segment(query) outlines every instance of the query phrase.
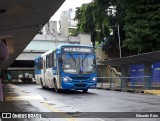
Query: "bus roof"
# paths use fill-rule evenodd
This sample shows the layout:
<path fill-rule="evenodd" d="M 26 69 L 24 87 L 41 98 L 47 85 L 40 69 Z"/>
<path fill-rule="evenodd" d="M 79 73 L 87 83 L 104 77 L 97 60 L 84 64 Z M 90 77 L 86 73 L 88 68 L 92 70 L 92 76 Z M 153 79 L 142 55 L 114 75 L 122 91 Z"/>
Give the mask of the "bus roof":
<path fill-rule="evenodd" d="M 52 49 L 48 51 L 41 55 L 41 57 L 43 57 L 55 51 L 55 49 Z"/>
<path fill-rule="evenodd" d="M 90 45 L 86 45 L 74 44 L 63 44 L 56 47 L 56 49 L 53 49 L 50 50 L 37 57 L 35 60 L 36 60 L 49 54 L 53 52 L 57 49 L 60 50 L 62 46 L 63 47 L 67 46 L 74 47 L 78 46 L 81 47 L 94 47 Z"/>
<path fill-rule="evenodd" d="M 56 48 L 59 49 L 64 46 L 73 46 L 74 48 L 74 46 L 87 47 L 94 47 L 90 45 L 86 45 L 74 44 L 63 44 L 61 45 L 60 45 Z"/>

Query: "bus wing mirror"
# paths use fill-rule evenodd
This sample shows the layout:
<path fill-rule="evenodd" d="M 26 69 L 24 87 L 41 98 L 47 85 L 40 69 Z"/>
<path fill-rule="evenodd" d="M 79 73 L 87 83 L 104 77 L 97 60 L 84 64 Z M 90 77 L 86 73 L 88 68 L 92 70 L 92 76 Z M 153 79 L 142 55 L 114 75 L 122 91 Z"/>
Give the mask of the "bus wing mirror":
<path fill-rule="evenodd" d="M 94 58 L 93 63 L 96 64 L 96 59 L 95 60 Z"/>
<path fill-rule="evenodd" d="M 62 60 L 62 57 L 60 56 L 59 55 L 58 60 L 61 64 Z"/>

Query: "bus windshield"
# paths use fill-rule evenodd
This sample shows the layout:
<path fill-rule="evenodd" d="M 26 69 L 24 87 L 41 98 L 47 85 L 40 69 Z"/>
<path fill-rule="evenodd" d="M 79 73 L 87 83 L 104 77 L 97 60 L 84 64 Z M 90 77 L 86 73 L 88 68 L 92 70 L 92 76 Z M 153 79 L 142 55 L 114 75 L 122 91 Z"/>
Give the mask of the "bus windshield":
<path fill-rule="evenodd" d="M 63 72 L 71 74 L 90 74 L 95 72 L 96 68 L 95 60 L 95 56 L 92 54 L 74 54 L 70 53 L 68 54 L 63 54 L 62 57 L 62 68 Z"/>

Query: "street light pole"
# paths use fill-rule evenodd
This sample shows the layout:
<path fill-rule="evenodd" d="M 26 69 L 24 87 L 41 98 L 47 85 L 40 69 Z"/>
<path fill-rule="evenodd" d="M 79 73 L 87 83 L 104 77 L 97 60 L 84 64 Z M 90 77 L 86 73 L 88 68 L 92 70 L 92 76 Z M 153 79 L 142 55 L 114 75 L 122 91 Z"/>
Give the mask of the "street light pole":
<path fill-rule="evenodd" d="M 116 12 L 115 7 L 111 6 L 107 9 L 107 11 L 109 16 L 112 15 L 110 16 L 114 16 Z M 119 24 L 118 25 L 118 34 L 119 48 L 119 56 L 121 59 L 121 42 L 120 37 Z"/>
<path fill-rule="evenodd" d="M 118 34 L 119 46 L 120 57 L 121 59 L 121 43 L 120 36 L 119 27 L 119 23 L 118 26 Z"/>

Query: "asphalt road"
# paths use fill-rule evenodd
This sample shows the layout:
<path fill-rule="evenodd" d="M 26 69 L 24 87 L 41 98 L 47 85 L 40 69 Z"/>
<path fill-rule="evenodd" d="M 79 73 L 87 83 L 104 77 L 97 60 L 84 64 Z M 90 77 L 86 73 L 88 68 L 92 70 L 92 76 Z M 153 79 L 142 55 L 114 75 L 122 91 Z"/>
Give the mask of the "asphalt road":
<path fill-rule="evenodd" d="M 89 93 L 84 93 L 81 91 L 64 91 L 60 93 L 56 93 L 53 89 L 42 89 L 39 85 L 33 84 L 20 84 L 16 85 L 19 86 L 28 93 L 34 93 L 43 97 L 45 100 L 54 102 L 65 105 L 65 106 L 62 107 L 70 107 L 69 111 L 73 110 L 72 109 L 76 110 L 80 112 L 160 112 L 160 96 L 156 96 L 148 94 L 133 93 L 116 91 L 105 90 L 97 89 L 91 89 L 87 92 Z M 138 119 L 141 121 L 146 121 L 146 118 L 142 118 L 144 119 Z M 154 119 L 152 117 L 152 119 L 148 119 L 147 121 L 151 121 Z M 121 119 L 123 120 L 128 121 L 128 119 Z M 160 119 L 155 119 L 153 120 L 155 120 L 159 121 Z M 129 119 L 130 120 L 136 120 L 134 119 Z M 120 120 L 118 119 L 113 119 L 116 120 Z"/>

